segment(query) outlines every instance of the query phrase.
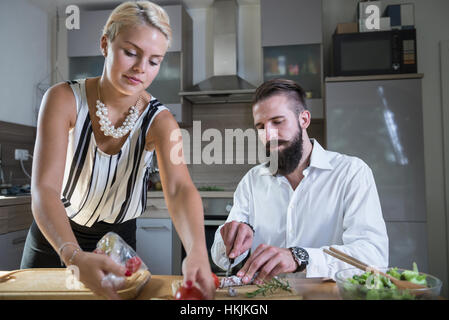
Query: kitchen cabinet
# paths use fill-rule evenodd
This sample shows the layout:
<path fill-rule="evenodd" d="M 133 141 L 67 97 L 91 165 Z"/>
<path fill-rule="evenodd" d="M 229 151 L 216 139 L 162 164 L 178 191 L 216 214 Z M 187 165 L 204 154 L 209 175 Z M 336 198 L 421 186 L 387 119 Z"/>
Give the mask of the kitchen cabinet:
<path fill-rule="evenodd" d="M 410 268 L 413 261 L 417 262 L 421 270 L 427 270 L 427 221 L 425 197 L 423 117 L 422 111 L 421 74 L 409 75 L 349 77 L 326 78 L 326 121 L 328 149 L 360 158 L 367 163 L 373 172 L 390 241 L 390 265 L 399 267 Z"/>
<path fill-rule="evenodd" d="M 0 196 L 0 270 L 10 270 L 19 269 L 24 246 L 29 227 L 33 220 L 31 209 L 31 198 L 28 196 Z"/>
<path fill-rule="evenodd" d="M 148 198 L 146 211 L 137 220 L 137 252 L 149 268 L 152 274 L 181 274 L 182 252 L 182 244 L 171 221 L 167 206 L 162 192 L 150 192 Z"/>
<path fill-rule="evenodd" d="M 169 16 L 172 29 L 172 40 L 171 45 L 163 61 L 158 75 L 150 86 L 147 91 L 156 97 L 162 103 L 168 107 L 179 124 L 183 126 L 190 126 L 192 121 L 192 107 L 190 102 L 182 96 L 179 96 L 179 92 L 192 85 L 193 79 L 193 24 L 190 16 L 182 5 L 172 5 L 163 7 Z"/>
<path fill-rule="evenodd" d="M 152 274 L 170 275 L 171 274 L 179 274 L 180 266 L 175 266 L 173 259 L 175 253 L 173 250 L 173 232 L 176 233 L 170 219 L 157 219 L 139 218 L 137 221 L 137 252 L 148 267 Z"/>
<path fill-rule="evenodd" d="M 68 43 L 67 51 L 69 57 L 86 57 L 99 56 L 101 55 L 100 46 L 100 40 L 102 35 L 103 29 L 112 10 L 96 10 L 92 11 L 80 11 L 80 28 L 78 29 L 67 30 Z M 172 6 L 165 6 L 163 7 L 169 16 L 172 29 L 172 42 L 171 46 L 168 50 L 168 52 L 177 52 L 182 51 L 184 45 L 183 42 L 183 32 L 187 31 L 182 29 L 185 17 L 183 11 L 182 6 L 178 5 L 174 5 Z"/>
<path fill-rule="evenodd" d="M 427 245 L 427 226 L 426 222 L 397 222 L 387 221 L 386 224 L 387 231 L 389 238 L 389 265 L 411 270 L 413 262 L 416 262 L 420 271 L 427 273 L 429 272 L 428 266 Z"/>
<path fill-rule="evenodd" d="M 260 0 L 262 40 L 262 47 L 273 46 L 296 45 L 302 44 L 322 43 L 322 25 L 321 21 L 322 11 L 322 0 Z"/>
<path fill-rule="evenodd" d="M 67 30 L 67 49 L 68 57 L 82 57 L 101 56 L 100 44 L 103 28 L 112 10 L 97 10 L 93 11 L 80 11 L 80 20 L 79 29 Z"/>
<path fill-rule="evenodd" d="M 161 103 L 168 107 L 179 124 L 187 126 L 191 123 L 191 103 L 180 96 L 179 92 L 192 85 L 193 77 L 192 48 L 192 20 L 182 5 L 162 6 L 169 16 L 172 29 L 172 40 L 160 68 L 159 74 L 146 91 L 155 96 Z M 103 28 L 112 10 L 98 10 L 96 11 L 80 11 L 80 30 L 68 30 L 68 43 L 69 73 L 70 79 L 76 79 L 99 76 L 103 71 L 104 59 L 100 51 L 100 40 Z"/>
<path fill-rule="evenodd" d="M 28 231 L 28 229 L 23 229 L 25 230 L 21 230 L 0 235 L 0 270 L 13 270 L 20 269 L 20 265 L 25 242 Z"/>
<path fill-rule="evenodd" d="M 283 0 L 277 1 L 261 0 L 260 6 L 261 10 L 261 20 L 263 63 L 263 77 L 264 81 L 276 78 L 283 78 L 295 81 L 305 90 L 307 99 L 306 104 L 311 112 L 313 121 L 323 119 L 324 115 L 322 88 L 323 88 L 323 67 L 321 16 L 321 1 L 311 0 Z M 314 124 L 320 125 L 322 133 L 317 135 L 324 136 L 324 128 L 321 120 Z"/>

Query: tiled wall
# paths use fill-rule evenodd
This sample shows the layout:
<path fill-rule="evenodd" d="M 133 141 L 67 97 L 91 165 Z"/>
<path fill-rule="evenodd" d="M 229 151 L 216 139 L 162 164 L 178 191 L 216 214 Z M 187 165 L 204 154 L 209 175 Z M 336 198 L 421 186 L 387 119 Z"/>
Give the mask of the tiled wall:
<path fill-rule="evenodd" d="M 234 139 L 234 159 L 233 164 L 225 164 L 225 157 L 223 155 L 222 164 L 213 164 L 209 165 L 202 162 L 199 164 L 193 164 L 193 152 L 200 152 L 213 141 L 203 141 L 201 144 L 201 150 L 193 149 L 193 140 L 195 136 L 193 132 L 193 127 L 186 128 L 190 135 L 190 164 L 188 166 L 192 179 L 197 187 L 206 186 L 218 186 L 230 191 L 234 190 L 243 176 L 255 165 L 248 162 L 248 144 L 246 141 L 244 145 L 245 150 L 243 164 L 236 164 L 235 157 L 237 150 L 241 150 L 242 146 L 237 147 Z M 201 121 L 201 134 L 208 129 L 217 129 L 223 138 L 222 145 L 222 151 L 225 152 L 225 129 L 242 129 L 243 131 L 254 128 L 251 104 L 247 103 L 230 103 L 226 104 L 208 104 L 194 105 L 192 108 L 192 117 L 193 121 Z M 324 139 L 324 120 L 314 120 L 308 130 L 309 137 L 315 138 L 324 146 L 326 145 Z"/>

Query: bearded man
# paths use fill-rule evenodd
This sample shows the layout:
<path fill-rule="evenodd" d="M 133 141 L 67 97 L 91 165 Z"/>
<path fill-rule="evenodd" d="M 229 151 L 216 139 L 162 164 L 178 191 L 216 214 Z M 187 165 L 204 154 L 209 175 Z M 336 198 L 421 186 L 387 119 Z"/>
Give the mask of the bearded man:
<path fill-rule="evenodd" d="M 282 79 L 275 79 L 263 83 L 256 91 L 252 108 L 255 127 L 266 148 L 270 161 L 254 167 L 241 180 L 234 194 L 234 204 L 225 224 L 217 229 L 211 253 L 214 263 L 223 269 L 243 263 L 243 267 L 236 274 L 247 284 L 256 274 L 255 283 L 259 284 L 279 274 L 302 272 L 308 277 L 333 277 L 337 271 L 351 266 L 325 253 L 323 249 L 331 246 L 372 266 L 388 267 L 388 238 L 373 174 L 367 164 L 358 158 L 326 150 L 314 139 L 309 138 L 307 131 L 311 121 L 311 112 L 306 108 L 305 91 L 293 81 Z M 277 161 L 277 170 L 268 170 L 273 167 L 272 159 Z"/>

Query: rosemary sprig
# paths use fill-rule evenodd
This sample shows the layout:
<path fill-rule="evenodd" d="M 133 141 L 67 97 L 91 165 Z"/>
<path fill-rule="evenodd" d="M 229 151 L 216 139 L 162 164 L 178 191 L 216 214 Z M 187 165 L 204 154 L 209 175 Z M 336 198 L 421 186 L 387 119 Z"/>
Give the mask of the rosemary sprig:
<path fill-rule="evenodd" d="M 275 277 L 271 280 L 272 281 L 266 282 L 262 285 L 257 285 L 258 289 L 254 291 L 246 293 L 246 297 L 251 298 L 261 294 L 264 296 L 268 293 L 272 294 L 273 293 L 277 290 L 282 290 L 290 292 L 292 292 L 291 288 L 287 280 L 283 281 Z"/>

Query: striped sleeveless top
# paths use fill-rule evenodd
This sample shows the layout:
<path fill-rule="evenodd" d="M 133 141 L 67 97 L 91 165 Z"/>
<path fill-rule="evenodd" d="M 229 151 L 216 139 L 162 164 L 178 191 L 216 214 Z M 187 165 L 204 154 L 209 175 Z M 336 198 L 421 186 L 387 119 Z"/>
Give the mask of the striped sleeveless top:
<path fill-rule="evenodd" d="M 114 155 L 109 155 L 101 151 L 97 146 L 93 132 L 87 104 L 85 84 L 85 79 L 69 82 L 76 99 L 77 114 L 76 125 L 69 133 L 69 138 L 64 176 L 61 194 L 61 198 L 67 214 L 70 219 L 78 224 L 90 227 L 96 222 L 101 221 L 117 224 L 138 217 L 146 209 L 147 193 L 147 185 L 154 152 L 145 151 L 145 139 L 152 122 L 158 113 L 168 109 L 153 97 L 139 118 L 120 151 Z"/>

